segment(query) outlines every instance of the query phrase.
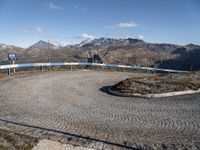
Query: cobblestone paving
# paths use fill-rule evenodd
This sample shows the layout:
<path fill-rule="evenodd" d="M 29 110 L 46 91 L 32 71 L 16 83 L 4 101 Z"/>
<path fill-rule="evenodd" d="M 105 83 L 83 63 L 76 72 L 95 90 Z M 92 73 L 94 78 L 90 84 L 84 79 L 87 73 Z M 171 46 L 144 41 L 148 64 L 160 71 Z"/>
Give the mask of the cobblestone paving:
<path fill-rule="evenodd" d="M 102 87 L 112 85 L 128 77 L 137 76 L 146 76 L 146 74 L 112 72 L 80 71 L 73 71 L 71 72 L 53 72 L 30 76 L 22 76 L 0 79 L 0 128 L 5 128 L 16 131 L 22 134 L 31 135 L 40 138 L 48 138 L 54 140 L 75 144 L 80 144 L 99 149 L 117 149 L 122 145 L 128 148 L 159 149 L 200 149 L 200 94 L 188 95 L 166 98 L 153 99 L 133 98 L 117 97 L 109 95 L 101 90 Z M 17 124 L 13 126 L 12 121 L 23 125 Z M 89 142 L 96 139 L 95 143 Z M 11 121 L 10 123 L 3 120 Z"/>

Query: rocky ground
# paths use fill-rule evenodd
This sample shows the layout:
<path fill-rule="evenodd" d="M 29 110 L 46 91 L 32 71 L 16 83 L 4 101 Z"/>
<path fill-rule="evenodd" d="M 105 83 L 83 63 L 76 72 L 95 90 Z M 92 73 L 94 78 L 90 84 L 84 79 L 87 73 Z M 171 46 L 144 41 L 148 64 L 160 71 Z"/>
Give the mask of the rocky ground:
<path fill-rule="evenodd" d="M 0 150 L 31 150 L 33 148 L 37 141 L 37 139 L 29 137 L 24 135 L 16 134 L 12 132 L 4 130 L 0 130 Z"/>
<path fill-rule="evenodd" d="M 7 130 L 0 129 L 0 150 L 95 150 L 92 148 L 88 148 L 80 146 L 75 146 L 71 144 L 64 144 L 57 141 L 55 141 L 47 139 L 37 139 L 39 138 L 24 135 L 15 133 L 11 131 Z"/>
<path fill-rule="evenodd" d="M 183 74 L 176 74 L 160 75 L 144 77 L 138 77 L 128 78 L 114 85 L 111 89 L 111 90 L 116 91 L 123 93 L 133 93 L 148 94 L 152 94 L 163 93 L 180 91 L 191 90 L 198 90 L 200 87 L 200 72 L 195 72 L 197 73 Z"/>
<path fill-rule="evenodd" d="M 47 140 L 48 139 L 44 139 L 40 141 L 33 149 L 34 150 L 96 150 L 92 148 L 88 148 L 80 146 L 75 146 L 68 144 L 63 144 L 59 142 L 55 141 Z"/>

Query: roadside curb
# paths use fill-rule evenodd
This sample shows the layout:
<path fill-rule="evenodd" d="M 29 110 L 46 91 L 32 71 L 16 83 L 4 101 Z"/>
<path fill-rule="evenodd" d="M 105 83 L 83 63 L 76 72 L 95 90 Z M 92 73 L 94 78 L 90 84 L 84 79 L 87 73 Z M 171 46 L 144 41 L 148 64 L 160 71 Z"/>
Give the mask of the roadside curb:
<path fill-rule="evenodd" d="M 134 147 L 135 145 L 123 143 L 116 143 L 110 142 L 105 139 L 97 139 L 92 137 L 79 135 L 80 134 L 75 134 L 57 130 L 53 129 L 46 128 L 32 125 L 28 125 L 23 123 L 20 123 L 2 119 L 0 117 L 0 130 L 3 130 L 16 133 L 17 134 L 30 137 L 32 138 L 36 138 L 38 141 L 46 139 L 47 140 L 54 141 L 58 142 L 62 144 L 67 144 L 71 145 L 75 147 L 79 147 L 88 148 L 96 150 L 113 149 L 122 149 L 124 150 L 137 149 Z"/>
<path fill-rule="evenodd" d="M 111 90 L 111 88 L 110 86 L 107 90 L 108 93 L 116 96 L 125 97 L 134 97 L 149 98 L 159 98 L 166 97 L 177 96 L 191 94 L 200 93 L 200 89 L 196 90 L 187 90 L 183 91 L 171 92 L 166 93 L 154 94 L 145 94 L 143 95 L 139 93 L 122 93 L 115 91 Z"/>

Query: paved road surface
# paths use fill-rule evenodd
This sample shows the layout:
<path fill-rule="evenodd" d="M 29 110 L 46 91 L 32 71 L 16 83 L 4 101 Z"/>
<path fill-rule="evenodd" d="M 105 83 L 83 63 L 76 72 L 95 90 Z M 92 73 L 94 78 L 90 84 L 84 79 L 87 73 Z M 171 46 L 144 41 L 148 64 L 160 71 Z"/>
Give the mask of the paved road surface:
<path fill-rule="evenodd" d="M 143 76 L 146 74 L 140 74 L 112 72 L 78 71 L 70 72 L 54 72 L 28 76 L 22 76 L 0 79 L 0 118 L 16 122 L 63 131 L 79 135 L 87 136 L 98 139 L 105 140 L 115 143 L 132 145 L 145 144 L 153 146 L 160 145 L 165 146 L 165 145 L 173 147 L 173 143 L 179 148 L 182 144 L 194 149 L 200 147 L 200 95 L 198 94 L 167 98 L 151 99 L 116 97 L 103 92 L 102 87 L 111 85 L 130 76 Z"/>

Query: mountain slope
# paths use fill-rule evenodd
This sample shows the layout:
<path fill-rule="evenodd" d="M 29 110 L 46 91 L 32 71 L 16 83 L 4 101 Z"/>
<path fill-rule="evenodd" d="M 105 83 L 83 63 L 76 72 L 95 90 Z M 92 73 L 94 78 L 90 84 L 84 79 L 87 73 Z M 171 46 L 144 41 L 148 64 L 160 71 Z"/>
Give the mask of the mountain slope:
<path fill-rule="evenodd" d="M 22 59 L 18 61 L 23 62 L 25 61 L 26 62 L 30 61 L 31 62 L 37 61 L 38 62 L 37 60 L 44 62 L 43 60 L 45 60 L 47 63 L 49 60 L 48 56 L 50 52 L 55 51 L 53 50 L 57 47 L 51 43 L 40 40 L 36 43 L 32 45 L 28 48 L 25 51 L 22 55 Z"/>
<path fill-rule="evenodd" d="M 11 45 L 1 44 L 0 45 L 0 64 L 7 64 L 8 62 L 7 63 L 8 59 L 8 54 L 10 53 L 14 53 L 18 56 L 19 56 L 26 51 L 24 50 L 26 49 L 19 47 Z"/>
<path fill-rule="evenodd" d="M 172 44 L 160 44 L 148 43 L 141 40 L 135 39 L 117 39 L 99 38 L 101 39 L 96 39 L 87 44 L 82 46 L 83 51 L 77 55 L 78 58 L 82 58 L 82 59 L 86 58 L 89 51 L 92 53 L 98 53 L 103 61 L 105 62 L 103 63 L 117 63 L 131 65 L 152 66 L 156 66 L 155 62 L 162 60 L 172 59 L 176 57 L 178 54 L 172 54 L 173 51 L 177 49 L 183 47 L 178 45 Z"/>
<path fill-rule="evenodd" d="M 78 53 L 78 48 L 72 46 L 68 47 L 57 47 L 51 43 L 49 43 L 44 41 L 40 41 L 27 48 L 26 50 L 21 56 L 22 59 L 18 60 L 22 63 L 35 62 L 54 62 L 71 61 L 76 61 L 78 60 L 74 57 L 76 54 L 77 51 Z"/>
<path fill-rule="evenodd" d="M 104 46 L 119 45 L 117 46 L 122 45 L 120 46 L 124 45 L 128 45 L 138 43 L 140 42 L 141 43 L 144 41 L 137 39 L 130 39 L 132 38 L 124 39 L 120 39 L 104 38 L 103 37 L 101 38 L 92 39 L 84 41 L 79 44 L 80 47 L 87 47 L 100 46 Z"/>
<path fill-rule="evenodd" d="M 36 43 L 32 45 L 27 49 L 31 50 L 38 49 L 40 50 L 45 49 L 51 48 L 49 49 L 56 48 L 56 46 L 54 44 L 41 40 Z"/>
<path fill-rule="evenodd" d="M 178 55 L 179 56 L 174 59 L 169 59 L 164 61 L 160 63 L 159 62 L 159 67 L 162 68 L 178 69 L 181 70 L 195 71 L 200 70 L 200 46 L 196 45 L 193 45 L 189 44 L 182 48 L 176 50 L 172 52 Z"/>
<path fill-rule="evenodd" d="M 131 65 L 135 65 L 155 67 L 175 69 L 184 70 L 200 70 L 200 46 L 192 44 L 189 44 L 184 46 L 172 44 L 168 44 L 148 43 L 142 40 L 134 39 L 120 39 L 102 38 L 98 38 L 100 39 L 95 39 L 84 41 L 77 45 L 73 45 L 65 47 L 60 47 L 58 48 L 54 45 L 50 43 L 44 41 L 40 41 L 26 49 L 21 48 L 13 46 L 1 44 L 0 47 L 0 59 L 3 63 L 7 58 L 7 54 L 12 52 L 17 54 L 19 59 L 16 63 L 46 62 L 81 61 L 86 61 L 89 53 L 93 55 L 97 54 L 101 61 L 105 63 L 113 63 Z"/>

